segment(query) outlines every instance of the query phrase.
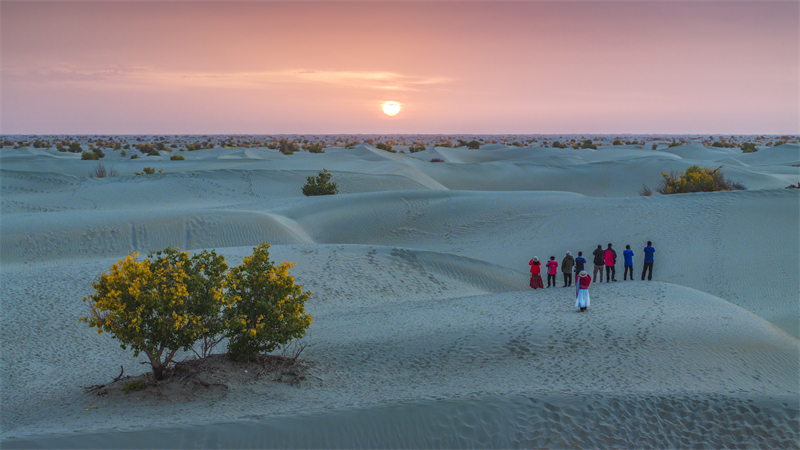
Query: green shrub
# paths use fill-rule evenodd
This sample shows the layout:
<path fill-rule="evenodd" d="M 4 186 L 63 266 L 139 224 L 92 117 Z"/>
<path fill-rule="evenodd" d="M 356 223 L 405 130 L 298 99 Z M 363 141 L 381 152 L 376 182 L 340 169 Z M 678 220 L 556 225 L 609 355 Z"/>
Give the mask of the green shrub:
<path fill-rule="evenodd" d="M 298 146 L 294 142 L 284 138 L 279 140 L 278 149 L 282 154 L 289 155 L 299 150 Z"/>
<path fill-rule="evenodd" d="M 392 146 L 391 144 L 381 143 L 377 143 L 375 146 L 376 148 L 390 152 L 395 153 L 397 152 L 395 151 L 394 151 Z"/>
<path fill-rule="evenodd" d="M 34 141 L 33 146 L 35 148 L 41 148 L 45 145 L 41 140 L 37 139 L 38 140 Z"/>
<path fill-rule="evenodd" d="M 157 150 L 153 149 L 146 154 L 149 156 L 160 156 L 160 154 Z"/>
<path fill-rule="evenodd" d="M 312 144 L 307 147 L 307 149 L 310 153 L 314 153 L 318 154 L 321 153 L 325 153 L 323 146 L 320 144 Z"/>
<path fill-rule="evenodd" d="M 80 144 L 76 142 L 71 142 L 73 143 L 70 143 L 68 148 L 69 152 L 75 153 L 79 153 L 83 152 L 82 148 Z"/>
<path fill-rule="evenodd" d="M 688 168 L 685 173 L 670 172 L 672 173 L 661 172 L 662 179 L 656 189 L 656 191 L 662 194 L 671 194 L 701 192 L 713 192 L 718 191 L 741 190 L 746 189 L 744 185 L 740 183 L 726 180 L 719 168 L 715 170 L 704 168 L 695 165 Z"/>
<path fill-rule="evenodd" d="M 139 379 L 137 380 L 133 380 L 125 383 L 121 389 L 122 393 L 128 394 L 132 392 L 140 391 L 145 389 L 147 385 L 143 379 Z"/>
<path fill-rule="evenodd" d="M 553 148 L 566 148 L 566 145 L 556 140 L 555 142 L 554 140 L 551 146 Z"/>
<path fill-rule="evenodd" d="M 98 158 L 104 158 L 105 155 L 103 151 L 99 148 L 92 148 L 92 152 L 98 156 Z"/>
<path fill-rule="evenodd" d="M 125 150 L 121 150 L 120 156 L 121 155 L 123 157 L 125 157 L 127 154 Z M 136 156 L 138 155 L 133 155 Z"/>
<path fill-rule="evenodd" d="M 680 146 L 684 145 L 680 142 L 673 142 L 669 144 L 668 147 L 669 148 Z"/>
<path fill-rule="evenodd" d="M 139 155 L 137 154 L 133 154 L 130 158 L 131 160 L 136 159 L 140 158 L 139 157 Z"/>
<path fill-rule="evenodd" d="M 99 156 L 96 153 L 92 152 L 88 152 L 84 151 L 81 156 L 81 160 L 99 160 Z"/>
<path fill-rule="evenodd" d="M 177 161 L 182 161 L 186 159 L 181 155 L 179 155 L 175 154 L 177 155 L 172 155 L 170 158 L 170 160 Z"/>
<path fill-rule="evenodd" d="M 585 139 L 581 145 L 581 148 L 586 149 L 597 149 L 597 145 L 593 144 L 592 140 L 588 139 L 586 141 Z"/>
<path fill-rule="evenodd" d="M 754 143 L 743 143 L 741 149 L 743 153 L 750 153 L 757 152 L 757 149 Z"/>
<path fill-rule="evenodd" d="M 619 145 L 623 145 L 623 144 L 619 139 L 615 139 L 612 143 L 612 145 L 616 146 Z"/>
<path fill-rule="evenodd" d="M 426 150 L 426 147 L 424 146 L 410 146 L 408 149 L 409 153 L 414 153 Z"/>
<path fill-rule="evenodd" d="M 307 196 L 326 195 L 338 194 L 338 188 L 336 184 L 331 182 L 330 183 L 331 175 L 325 168 L 323 171 L 318 173 L 317 177 L 310 176 L 306 178 L 307 182 L 302 189 L 303 194 Z"/>
<path fill-rule="evenodd" d="M 480 142 L 476 140 L 472 140 L 468 142 L 467 141 L 466 147 L 469 149 L 479 149 L 480 147 Z"/>
<path fill-rule="evenodd" d="M 56 150 L 59 152 L 67 152 L 68 150 L 60 144 L 57 144 L 56 146 Z"/>
<path fill-rule="evenodd" d="M 268 352 L 303 336 L 310 325 L 312 317 L 305 312 L 304 306 L 311 294 L 302 291 L 301 286 L 294 283 L 294 278 L 288 275 L 288 271 L 294 264 L 287 261 L 276 266 L 269 258 L 269 245 L 263 243 L 254 249 L 253 255 L 245 258 L 240 266 L 233 268 L 228 275 L 227 282 L 230 306 L 225 309 L 228 343 L 228 356 L 235 360 L 249 360 L 261 353 Z"/>

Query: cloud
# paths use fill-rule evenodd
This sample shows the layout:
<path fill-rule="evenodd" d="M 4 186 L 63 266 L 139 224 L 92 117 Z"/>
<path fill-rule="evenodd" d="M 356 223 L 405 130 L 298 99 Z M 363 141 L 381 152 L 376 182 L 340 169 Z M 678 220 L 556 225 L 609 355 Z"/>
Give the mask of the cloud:
<path fill-rule="evenodd" d="M 429 77 L 377 71 L 345 71 L 300 69 L 280 71 L 200 72 L 163 71 L 152 67 L 136 66 L 113 66 L 97 68 L 64 65 L 55 67 L 32 70 L 23 70 L 12 68 L 3 68 L 2 73 L 5 80 L 14 84 L 33 85 L 46 85 L 67 88 L 88 85 L 100 89 L 131 89 L 140 88 L 149 90 L 162 88 L 169 89 L 188 87 L 232 89 L 249 89 L 294 84 L 322 84 L 355 87 L 366 89 L 402 91 L 417 91 L 420 87 L 448 84 L 452 79 L 441 77 Z"/>

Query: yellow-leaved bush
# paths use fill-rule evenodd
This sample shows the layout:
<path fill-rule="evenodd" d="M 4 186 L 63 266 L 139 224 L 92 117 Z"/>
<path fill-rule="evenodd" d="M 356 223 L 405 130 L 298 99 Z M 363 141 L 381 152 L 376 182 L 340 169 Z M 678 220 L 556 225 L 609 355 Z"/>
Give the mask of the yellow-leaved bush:
<path fill-rule="evenodd" d="M 120 341 L 123 349 L 130 347 L 136 356 L 143 352 L 148 356 L 156 379 L 161 379 L 166 368 L 180 349 L 193 350 L 198 356 L 205 357 L 226 336 L 230 338 L 228 353 L 234 359 L 248 359 L 261 352 L 268 351 L 302 336 L 310 325 L 311 317 L 305 313 L 304 304 L 309 297 L 287 272 L 292 263 L 283 263 L 276 266 L 269 260 L 268 245 L 263 242 L 243 264 L 229 271 L 223 257 L 212 251 L 204 251 L 190 258 L 188 253 L 171 248 L 148 254 L 147 260 L 137 261 L 138 254 L 134 253 L 116 263 L 92 285 L 95 292 L 82 300 L 90 302 L 89 315 L 80 319 Z M 200 353 L 194 348 L 199 341 Z"/>
<path fill-rule="evenodd" d="M 234 359 L 243 360 L 251 359 L 261 353 L 269 352 L 302 336 L 310 325 L 312 317 L 306 313 L 304 306 L 311 294 L 303 290 L 288 273 L 293 264 L 286 261 L 276 266 L 269 258 L 269 245 L 263 243 L 254 249 L 254 254 L 244 259 L 242 264 L 229 272 L 227 280 L 230 303 L 225 312 L 228 342 L 228 355 Z"/>
<path fill-rule="evenodd" d="M 727 180 L 719 168 L 714 170 L 693 165 L 687 169 L 684 173 L 676 172 L 667 173 L 662 171 L 662 179 L 656 187 L 656 191 L 662 194 L 671 194 L 701 192 L 714 192 L 719 191 L 742 190 L 746 189 L 744 185 L 738 182 Z"/>

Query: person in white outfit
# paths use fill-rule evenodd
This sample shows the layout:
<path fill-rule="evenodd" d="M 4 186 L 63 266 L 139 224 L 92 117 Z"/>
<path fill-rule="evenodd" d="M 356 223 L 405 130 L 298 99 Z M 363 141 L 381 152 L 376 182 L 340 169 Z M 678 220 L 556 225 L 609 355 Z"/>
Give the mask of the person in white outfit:
<path fill-rule="evenodd" d="M 590 305 L 590 297 L 588 289 L 592 281 L 591 278 L 585 270 L 582 270 L 579 274 L 575 283 L 576 287 L 576 299 L 575 308 L 580 308 L 580 312 L 585 312 Z"/>

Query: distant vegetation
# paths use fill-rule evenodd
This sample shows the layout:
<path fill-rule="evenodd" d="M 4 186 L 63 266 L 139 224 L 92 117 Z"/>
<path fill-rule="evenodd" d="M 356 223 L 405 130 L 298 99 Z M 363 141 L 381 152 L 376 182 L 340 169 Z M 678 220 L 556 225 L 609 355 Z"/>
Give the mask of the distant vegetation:
<path fill-rule="evenodd" d="M 446 162 L 443 159 L 439 158 L 434 158 L 429 161 L 431 162 Z"/>
<path fill-rule="evenodd" d="M 743 143 L 741 149 L 743 153 L 750 153 L 757 152 L 757 149 L 754 143 L 748 143 L 750 142 L 746 143 Z"/>
<path fill-rule="evenodd" d="M 302 191 L 305 196 L 333 195 L 338 193 L 338 188 L 336 183 L 331 182 L 331 175 L 325 168 L 323 171 L 318 173 L 317 177 L 311 176 L 307 177 L 307 183 L 303 186 Z"/>
<path fill-rule="evenodd" d="M 84 151 L 81 155 L 81 160 L 99 160 L 99 156 L 93 152 L 88 152 Z"/>
<path fill-rule="evenodd" d="M 155 174 L 155 168 L 149 167 L 144 167 L 142 172 L 134 172 L 134 175 L 148 175 Z M 166 172 L 162 169 L 161 169 L 157 172 L 160 174 L 165 174 Z"/>
<path fill-rule="evenodd" d="M 280 139 L 277 148 L 282 154 L 286 155 L 290 155 L 299 150 L 298 146 L 294 142 L 287 139 Z"/>
<path fill-rule="evenodd" d="M 112 166 L 108 168 L 102 163 L 99 162 L 91 172 L 89 173 L 89 177 L 95 178 L 99 178 L 114 177 L 118 176 L 118 172 Z"/>
<path fill-rule="evenodd" d="M 388 152 L 396 153 L 391 144 L 383 143 L 378 143 L 374 145 L 376 148 L 387 151 Z"/>
<path fill-rule="evenodd" d="M 685 172 L 661 172 L 662 178 L 659 183 L 655 188 L 656 192 L 666 195 L 673 194 L 738 190 L 746 190 L 745 186 L 738 182 L 727 180 L 721 171 L 721 167 L 714 170 L 707 168 L 702 168 L 695 165 L 690 167 Z M 644 196 L 652 195 L 652 191 L 647 186 L 643 186 L 639 193 Z"/>
<path fill-rule="evenodd" d="M 414 153 L 426 150 L 426 147 L 424 146 L 409 146 L 408 149 L 409 153 Z"/>
<path fill-rule="evenodd" d="M 181 161 L 185 160 L 184 156 L 180 155 L 172 155 L 170 158 L 170 160 L 177 161 Z"/>

